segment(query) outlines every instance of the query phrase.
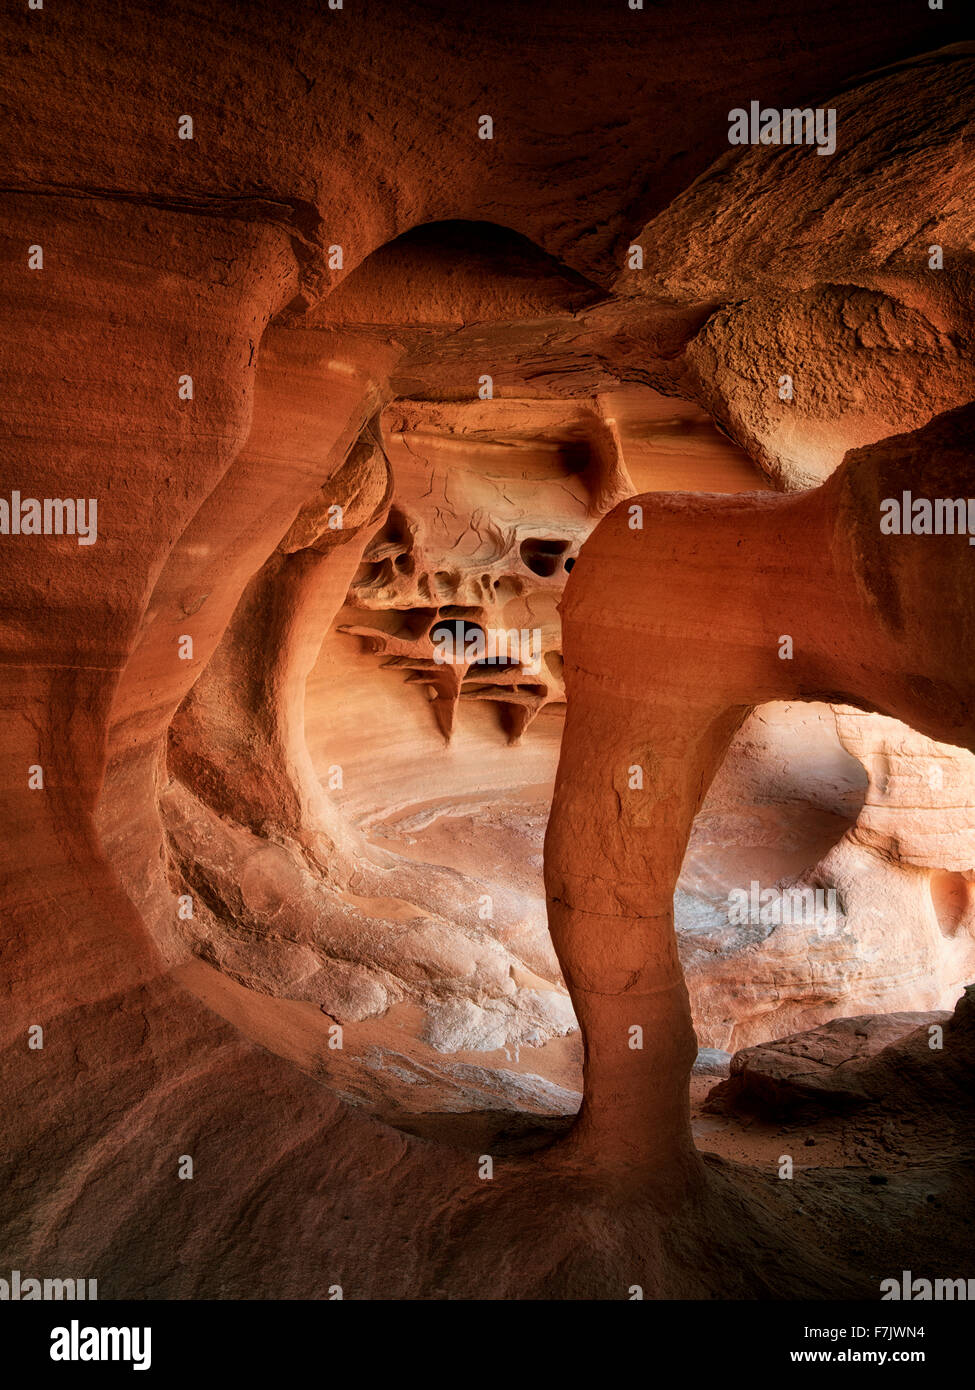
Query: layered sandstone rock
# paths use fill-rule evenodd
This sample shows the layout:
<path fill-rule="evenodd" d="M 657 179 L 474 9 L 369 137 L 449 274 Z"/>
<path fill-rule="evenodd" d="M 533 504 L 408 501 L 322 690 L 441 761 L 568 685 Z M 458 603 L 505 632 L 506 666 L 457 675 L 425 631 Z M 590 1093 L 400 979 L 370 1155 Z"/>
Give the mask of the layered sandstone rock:
<path fill-rule="evenodd" d="M 965 409 L 939 419 L 923 431 L 851 453 L 825 486 L 799 496 L 708 497 L 658 494 L 639 498 L 642 526 L 635 527 L 628 502 L 615 509 L 591 538 L 571 577 L 563 607 L 568 715 L 545 854 L 551 931 L 587 1044 L 585 1096 L 572 1144 L 588 1161 L 652 1171 L 668 1164 L 687 1174 L 693 1168 L 685 1085 L 697 1049 L 673 925 L 672 897 L 691 826 L 706 788 L 750 705 L 777 698 L 844 699 L 901 718 L 926 734 L 971 747 L 971 693 L 954 657 L 975 619 L 971 586 L 950 577 L 970 554 L 966 536 L 883 535 L 880 501 L 901 492 L 920 469 L 928 496 L 948 496 L 973 484 L 965 440 L 973 412 Z M 612 573 L 619 606 L 615 632 L 609 632 L 598 595 Z M 951 625 L 930 623 L 931 607 L 942 592 L 953 597 Z"/>
<path fill-rule="evenodd" d="M 729 46 L 723 7 L 523 7 L 501 1 L 452 20 L 441 6 L 153 5 L 23 8 L 5 18 L 2 346 L 8 373 L 3 488 L 99 501 L 96 545 L 61 536 L 0 537 L 4 871 L 0 1077 L 6 1101 L 1 1251 L 12 1269 L 91 1269 L 105 1297 L 353 1297 L 624 1297 L 636 1281 L 649 1297 L 874 1294 L 857 1242 L 894 1268 L 926 1202 L 923 1086 L 956 1116 L 943 1150 L 945 1207 L 915 1240 L 942 1257 L 962 1249 L 971 1110 L 965 1047 L 883 1080 L 896 1111 L 902 1223 L 876 1221 L 862 1170 L 812 1184 L 801 1215 L 768 1169 L 702 1161 L 692 1147 L 686 1084 L 696 1053 L 685 971 L 702 1043 L 727 1048 L 863 1009 L 939 1007 L 970 968 L 971 556 L 963 537 L 879 537 L 878 501 L 904 487 L 948 497 L 975 490 L 967 411 L 851 456 L 823 487 L 791 499 L 769 489 L 822 482 L 850 448 L 918 425 L 970 395 L 970 71 L 955 20 L 916 9 L 894 30 L 880 0 L 849 16 L 829 0 L 788 21 L 764 5 L 739 17 Z M 764 881 L 835 886 L 843 901 L 843 931 L 730 932 L 713 916 L 747 872 Z M 842 135 L 834 164 L 802 149 L 727 151 L 727 109 L 758 94 L 769 104 L 835 99 Z M 440 669 L 430 654 L 438 622 L 539 632 L 540 661 Z M 551 938 L 538 875 L 560 739 L 561 761 L 545 852 Z M 567 1136 L 585 1042 L 585 1106 Z M 783 371 L 795 379 L 791 409 L 773 393 Z M 498 1160 L 492 1183 L 477 1173 L 484 1145 Z M 927 241 L 943 245 L 944 269 L 926 268 Z M 784 701 L 800 716 L 747 712 Z M 638 242 L 643 272 L 621 271 Z"/>
<path fill-rule="evenodd" d="M 868 1008 L 878 1013 L 950 1007 L 975 968 L 970 889 L 975 849 L 970 810 L 975 784 L 975 762 L 967 751 L 923 737 L 897 720 L 838 706 L 773 704 L 756 711 L 737 734 L 694 822 L 675 900 L 675 920 L 699 1041 L 733 1051 Z"/>
<path fill-rule="evenodd" d="M 836 153 L 810 160 L 806 147 L 766 145 L 729 151 L 634 239 L 644 248 L 644 268 L 625 272 L 618 287 L 646 310 L 655 303 L 711 306 L 712 313 L 686 344 L 682 359 L 686 385 L 773 478 L 786 487 L 809 487 L 825 479 L 848 449 L 918 425 L 972 396 L 970 337 L 973 305 L 971 264 L 972 97 L 975 80 L 975 47 L 962 43 L 864 77 L 822 102 L 836 113 Z"/>

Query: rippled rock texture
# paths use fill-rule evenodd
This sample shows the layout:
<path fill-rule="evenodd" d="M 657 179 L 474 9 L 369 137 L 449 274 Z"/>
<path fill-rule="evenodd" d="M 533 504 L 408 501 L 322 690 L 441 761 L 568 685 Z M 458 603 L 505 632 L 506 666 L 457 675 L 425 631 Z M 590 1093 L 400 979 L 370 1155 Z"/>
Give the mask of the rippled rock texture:
<path fill-rule="evenodd" d="M 882 531 L 886 500 L 975 495 L 971 361 L 975 52 L 949 13 L 813 0 L 789 16 L 762 2 L 728 23 L 724 5 L 484 5 L 266 4 L 50 4 L 4 17 L 1 347 L 6 374 L 0 466 L 8 522 L 19 498 L 94 500 L 95 543 L 0 526 L 2 857 L 0 1069 L 5 1105 L 0 1261 L 24 1270 L 87 1269 L 106 1296 L 361 1298 L 615 1298 L 873 1296 L 915 1229 L 911 1259 L 963 1263 L 972 1139 L 969 982 L 975 967 L 974 559 L 966 534 Z M 826 103 L 837 115 L 837 148 L 728 145 L 728 111 L 757 99 L 776 108 Z M 752 1134 L 739 1116 L 770 1097 L 784 1113 L 815 1098 L 825 1161 L 804 1164 L 802 1210 L 777 1177 L 778 1133 Z M 895 1175 L 882 1211 L 866 1170 L 882 1149 Z"/>

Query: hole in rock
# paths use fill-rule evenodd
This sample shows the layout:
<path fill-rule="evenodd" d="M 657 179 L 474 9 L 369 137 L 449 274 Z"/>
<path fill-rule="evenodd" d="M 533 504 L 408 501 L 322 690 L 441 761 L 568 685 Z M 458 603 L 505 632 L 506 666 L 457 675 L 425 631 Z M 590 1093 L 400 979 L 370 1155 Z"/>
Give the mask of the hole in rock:
<path fill-rule="evenodd" d="M 561 557 L 568 548 L 568 542 L 554 539 L 538 538 L 528 538 L 521 543 L 520 552 L 524 564 L 534 573 L 540 576 L 549 577 L 557 573 L 562 564 Z"/>
<path fill-rule="evenodd" d="M 290 1056 L 348 1100 L 414 1132 L 477 1145 L 495 1136 L 564 1128 L 579 1105 L 582 1047 L 547 928 L 542 852 L 566 710 L 558 605 L 573 557 L 599 518 L 600 478 L 570 405 L 510 404 L 502 437 L 487 429 L 480 407 L 399 401 L 383 434 L 394 488 L 391 512 L 340 583 L 326 566 L 320 583 L 337 587 L 324 638 L 304 689 L 303 736 L 321 810 L 324 839 L 298 839 L 257 804 L 238 842 L 229 843 L 222 773 L 180 758 L 187 731 L 202 720 L 205 681 L 172 732 L 172 769 L 220 818 L 205 824 L 196 803 L 169 817 L 173 857 L 203 906 L 184 934 L 198 961 L 192 987 L 262 1042 Z M 931 843 L 911 809 L 917 770 L 931 754 L 895 721 L 823 704 L 779 703 L 756 708 L 739 730 L 694 823 L 674 902 L 676 929 L 700 1046 L 718 1054 L 853 1015 L 951 1006 L 959 979 L 971 968 L 971 882 L 953 872 L 918 872 Z M 615 406 L 634 488 L 754 489 L 757 480 L 734 448 L 683 406 L 627 408 Z M 435 662 L 436 640 L 511 633 L 528 647 L 454 665 Z M 218 712 L 219 736 L 238 739 L 246 721 Z M 328 1029 L 342 1026 L 343 1048 L 330 1050 Z M 699 1100 L 715 1078 L 695 1077 Z"/>
<path fill-rule="evenodd" d="M 555 312 L 575 312 L 606 297 L 604 291 L 512 229 L 487 221 L 446 220 L 417 226 L 374 252 L 332 293 L 323 309 L 323 320 L 333 325 L 415 322 L 427 328 L 438 322 L 470 321 L 474 304 L 477 322 L 488 323 Z M 404 283 L 410 290 L 404 297 Z"/>
<path fill-rule="evenodd" d="M 960 930 L 967 930 L 970 934 L 975 928 L 975 882 L 971 875 L 956 871 L 936 870 L 931 873 L 930 890 L 932 904 L 942 933 L 947 937 L 955 937 Z"/>

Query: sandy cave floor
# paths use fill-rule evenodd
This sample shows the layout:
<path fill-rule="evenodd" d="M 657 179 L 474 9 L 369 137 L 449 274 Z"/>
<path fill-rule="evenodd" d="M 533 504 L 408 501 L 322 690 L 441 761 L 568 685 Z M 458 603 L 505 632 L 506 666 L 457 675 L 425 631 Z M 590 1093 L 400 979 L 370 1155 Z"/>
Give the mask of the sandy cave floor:
<path fill-rule="evenodd" d="M 345 1025 L 342 1052 L 328 1050 L 328 1020 L 314 1005 L 256 995 L 198 960 L 175 970 L 175 977 L 253 1040 L 289 1058 L 335 1090 L 346 1101 L 411 1134 L 460 1149 L 529 1152 L 570 1127 L 581 1094 L 582 1044 L 578 1032 L 551 1040 L 542 1048 L 439 1054 L 422 1041 L 424 1010 L 405 1004 L 395 1006 L 382 1017 Z M 911 1142 L 914 1125 L 909 1115 L 877 1112 L 779 1119 L 709 1107 L 708 1100 L 721 1075 L 692 1076 L 690 1098 L 693 1134 L 699 1151 L 773 1174 L 783 1153 L 792 1155 L 795 1171 L 838 1168 L 866 1169 L 882 1182 L 886 1172 L 911 1166 L 918 1159 Z M 511 1108 L 518 1100 L 525 1109 Z"/>

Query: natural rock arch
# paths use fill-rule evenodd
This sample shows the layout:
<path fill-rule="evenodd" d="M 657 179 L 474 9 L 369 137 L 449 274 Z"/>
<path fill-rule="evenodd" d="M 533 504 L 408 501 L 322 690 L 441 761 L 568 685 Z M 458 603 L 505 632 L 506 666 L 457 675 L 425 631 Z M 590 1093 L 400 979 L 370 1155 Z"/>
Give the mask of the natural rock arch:
<path fill-rule="evenodd" d="M 823 487 L 795 496 L 719 497 L 646 495 L 615 508 L 584 546 L 568 586 L 563 608 L 568 716 L 546 846 L 546 881 L 553 939 L 586 1042 L 586 1078 L 582 1111 L 565 1148 L 594 1167 L 661 1175 L 694 1169 L 686 1084 L 697 1050 L 673 929 L 673 893 L 694 815 L 735 730 L 752 705 L 776 698 L 828 699 L 890 714 L 937 738 L 975 749 L 973 687 L 954 656 L 975 637 L 975 587 L 964 576 L 968 536 L 881 536 L 880 501 L 904 493 L 946 497 L 973 491 L 975 474 L 967 443 L 975 408 L 965 406 L 918 432 L 853 452 Z M 610 573 L 620 607 L 616 629 L 607 628 L 602 595 Z M 794 657 L 779 658 L 781 635 L 793 637 Z M 642 509 L 642 527 L 632 527 L 633 505 Z M 636 1026 L 642 1046 L 631 1045 Z"/>

